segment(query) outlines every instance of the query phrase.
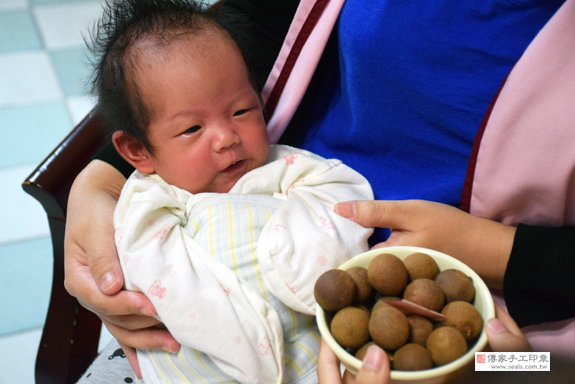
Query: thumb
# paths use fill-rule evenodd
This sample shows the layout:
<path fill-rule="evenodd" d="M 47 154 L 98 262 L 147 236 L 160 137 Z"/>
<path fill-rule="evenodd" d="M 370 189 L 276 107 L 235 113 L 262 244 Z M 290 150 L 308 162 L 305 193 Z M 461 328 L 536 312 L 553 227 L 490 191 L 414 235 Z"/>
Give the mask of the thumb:
<path fill-rule="evenodd" d="M 106 223 L 106 229 L 94 230 L 94 238 L 85 249 L 85 251 L 90 271 L 96 283 L 102 292 L 107 295 L 111 295 L 120 291 L 124 284 L 121 266 L 119 261 L 115 244 L 113 226 Z"/>
<path fill-rule="evenodd" d="M 382 384 L 387 384 L 390 379 L 390 369 L 389 360 L 384 350 L 376 346 L 370 346 L 363 360 L 361 368 L 356 378 L 355 384 L 371 384 L 375 383 Z"/>
<path fill-rule="evenodd" d="M 344 217 L 349 219 L 366 228 L 371 227 L 402 229 L 408 213 L 412 209 L 413 202 L 407 201 L 401 201 L 363 200 L 361 201 L 351 201 L 339 203 L 335 206 L 335 212 Z"/>
<path fill-rule="evenodd" d="M 496 352 L 528 352 L 533 350 L 529 342 L 515 322 L 509 315 L 507 312 L 497 305 L 496 306 L 496 317 L 488 320 L 485 327 L 487 336 L 489 341 L 489 345 L 492 350 Z"/>
<path fill-rule="evenodd" d="M 87 251 L 90 271 L 101 291 L 109 296 L 116 293 L 123 287 L 123 275 L 112 234 L 112 236 L 99 246 L 97 250 L 93 250 L 91 256 L 88 249 Z"/>
<path fill-rule="evenodd" d="M 68 261 L 74 254 L 80 264 L 89 267 L 89 271 L 100 290 L 108 296 L 117 292 L 123 287 L 123 278 L 115 246 L 113 218 L 114 212 L 121 189 L 125 182 L 124 176 L 112 166 L 99 160 L 95 160 L 90 163 L 76 178 L 71 188 L 68 202 L 65 235 L 65 246 Z"/>

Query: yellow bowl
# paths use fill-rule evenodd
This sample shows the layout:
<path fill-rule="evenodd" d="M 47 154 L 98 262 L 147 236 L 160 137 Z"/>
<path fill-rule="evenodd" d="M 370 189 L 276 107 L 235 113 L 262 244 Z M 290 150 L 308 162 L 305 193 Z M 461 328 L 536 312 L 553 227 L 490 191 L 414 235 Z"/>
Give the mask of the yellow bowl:
<path fill-rule="evenodd" d="M 367 268 L 371 260 L 376 256 L 383 253 L 389 253 L 403 259 L 414 253 L 421 252 L 433 257 L 437 264 L 440 271 L 448 269 L 456 269 L 460 270 L 472 279 L 476 291 L 473 304 L 481 314 L 485 324 L 488 319 L 495 317 L 495 310 L 493 300 L 489 289 L 480 277 L 470 268 L 459 260 L 440 252 L 425 248 L 408 246 L 392 246 L 368 251 L 353 258 L 342 264 L 338 269 L 346 270 L 358 266 Z M 466 354 L 450 363 L 427 370 L 417 371 L 391 371 L 391 380 L 397 382 L 413 381 L 418 382 L 423 381 L 432 382 L 448 374 L 455 372 L 473 360 L 476 352 L 482 351 L 487 343 L 487 337 L 484 328 L 474 345 L 470 348 Z M 357 374 L 363 362 L 350 354 L 336 342 L 331 334 L 324 310 L 317 304 L 316 318 L 321 335 L 345 367 L 353 374 Z"/>

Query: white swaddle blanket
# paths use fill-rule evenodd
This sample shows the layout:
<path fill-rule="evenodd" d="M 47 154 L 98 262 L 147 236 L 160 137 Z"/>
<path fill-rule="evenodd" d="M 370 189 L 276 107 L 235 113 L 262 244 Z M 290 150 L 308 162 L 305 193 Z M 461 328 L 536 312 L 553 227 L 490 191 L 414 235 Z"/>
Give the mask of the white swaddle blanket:
<path fill-rule="evenodd" d="M 144 380 L 151 383 L 183 382 L 198 383 L 227 382 L 272 383 L 317 381 L 315 370 L 319 338 L 312 316 L 315 312 L 314 284 L 321 273 L 366 250 L 371 231 L 337 215 L 332 208 L 340 201 L 373 199 L 369 183 L 360 175 L 337 160 L 327 160 L 306 151 L 284 146 L 272 146 L 265 165 L 244 175 L 227 194 L 202 193 L 194 195 L 164 182 L 159 176 L 133 173 L 124 188 L 114 216 L 117 246 L 124 273 L 126 289 L 144 292 L 158 311 L 158 318 L 182 345 L 181 352 L 173 354 L 161 351 L 137 351 Z"/>

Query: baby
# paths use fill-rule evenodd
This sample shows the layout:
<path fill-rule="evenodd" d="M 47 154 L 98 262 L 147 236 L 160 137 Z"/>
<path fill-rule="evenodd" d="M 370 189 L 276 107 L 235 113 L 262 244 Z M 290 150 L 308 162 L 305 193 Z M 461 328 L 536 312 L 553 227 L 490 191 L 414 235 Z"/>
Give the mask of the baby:
<path fill-rule="evenodd" d="M 314 319 L 315 305 L 312 289 L 318 276 L 366 249 L 370 231 L 332 212 L 336 202 L 374 198 L 370 186 L 362 176 L 337 160 L 328 160 L 299 149 L 269 144 L 259 93 L 249 73 L 241 48 L 241 36 L 229 15 L 208 11 L 201 5 L 181 0 L 110 0 L 90 44 L 96 56 L 93 86 L 118 153 L 136 168 L 123 189 L 114 217 L 117 247 L 124 274 L 125 289 L 144 292 L 156 308 L 159 319 L 183 346 L 177 354 L 156 350 L 137 350 L 141 371 L 145 383 L 189 382 L 194 383 L 244 382 L 249 383 L 317 383 L 316 365 L 320 338 Z"/>

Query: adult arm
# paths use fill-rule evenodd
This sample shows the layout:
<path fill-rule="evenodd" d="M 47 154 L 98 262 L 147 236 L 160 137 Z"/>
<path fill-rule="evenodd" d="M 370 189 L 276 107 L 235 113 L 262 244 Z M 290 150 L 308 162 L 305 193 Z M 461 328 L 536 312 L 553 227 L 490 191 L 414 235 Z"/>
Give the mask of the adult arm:
<path fill-rule="evenodd" d="M 161 348 L 172 351 L 178 350 L 179 345 L 167 331 L 148 328 L 158 323 L 152 316 L 156 314 L 152 305 L 144 295 L 121 290 L 123 283 L 122 273 L 114 243 L 113 214 L 121 189 L 125 182 L 124 176 L 108 163 L 94 159 L 77 177 L 71 189 L 68 204 L 65 243 L 65 287 L 70 294 L 78 299 L 81 305 L 98 315 L 112 334 L 116 337 L 122 346 L 135 372 L 139 375 L 139 371 L 133 348 Z"/>
<path fill-rule="evenodd" d="M 549 228 L 521 225 L 517 228 L 467 214 L 459 209 L 443 204 L 416 200 L 398 201 L 347 202 L 336 206 L 336 212 L 365 226 L 392 228 L 390 239 L 376 246 L 413 245 L 435 249 L 458 258 L 477 272 L 491 288 L 503 289 L 509 312 L 520 326 L 567 319 L 575 316 L 574 278 L 575 274 L 575 227 Z"/>
<path fill-rule="evenodd" d="M 570 226 L 555 228 L 532 226 L 520 224 L 517 229 L 514 245 L 508 262 L 503 285 L 503 292 L 508 311 L 521 327 L 546 322 L 563 320 L 575 317 L 575 227 Z"/>
<path fill-rule="evenodd" d="M 386 201 L 348 202 L 336 205 L 336 212 L 364 226 L 386 228 L 391 228 L 391 236 L 384 242 L 375 246 L 379 247 L 397 245 L 406 245 L 419 246 L 434 249 L 450 255 L 464 262 L 479 274 L 489 287 L 502 289 L 505 271 L 512 247 L 516 228 L 504 225 L 493 221 L 470 215 L 454 207 L 440 203 L 418 200 L 407 200 L 403 201 Z"/>

